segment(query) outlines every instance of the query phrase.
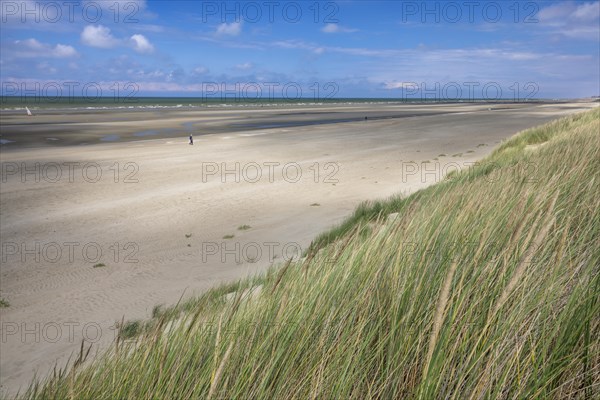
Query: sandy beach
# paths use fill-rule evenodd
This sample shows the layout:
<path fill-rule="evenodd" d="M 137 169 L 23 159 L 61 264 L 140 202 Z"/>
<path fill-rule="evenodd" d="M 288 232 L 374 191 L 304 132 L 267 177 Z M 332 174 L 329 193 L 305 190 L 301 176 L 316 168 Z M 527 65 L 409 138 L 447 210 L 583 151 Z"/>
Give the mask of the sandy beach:
<path fill-rule="evenodd" d="M 466 168 L 516 132 L 560 117 L 594 107 L 597 103 L 576 102 L 570 103 L 383 105 L 364 104 L 242 109 L 131 111 L 85 113 L 46 111 L 29 118 L 17 112 L 2 113 L 2 139 L 11 141 L 1 147 L 2 167 L 0 230 L 2 241 L 0 294 L 11 306 L 0 309 L 2 327 L 0 376 L 2 392 L 14 393 L 27 385 L 34 375 L 45 376 L 55 364 L 64 365 L 84 340 L 100 351 L 115 339 L 115 321 L 149 318 L 154 306 L 197 295 L 215 285 L 266 270 L 272 264 L 300 254 L 317 234 L 346 218 L 360 202 L 400 194 L 407 194 L 443 179 L 443 175 L 454 168 Z M 194 146 L 188 145 L 188 134 L 194 133 Z"/>

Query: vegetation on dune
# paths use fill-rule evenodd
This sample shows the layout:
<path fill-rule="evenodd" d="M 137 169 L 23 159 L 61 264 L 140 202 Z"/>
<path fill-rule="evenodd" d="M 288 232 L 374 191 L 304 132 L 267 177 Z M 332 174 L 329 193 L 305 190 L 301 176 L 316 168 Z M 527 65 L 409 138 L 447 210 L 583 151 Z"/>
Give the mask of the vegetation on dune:
<path fill-rule="evenodd" d="M 598 398 L 600 394 L 600 195 L 600 108 L 525 131 L 504 143 L 477 166 L 408 197 L 363 204 L 348 221 L 317 239 L 303 260 L 271 269 L 267 275 L 216 288 L 199 298 L 159 312 L 135 340 L 119 340 L 111 351 L 90 364 L 59 372 L 44 382 L 32 384 L 25 396 L 32 398 L 166 398 L 353 399 L 381 398 L 522 399 Z M 262 289 L 258 295 L 249 288 L 260 285 Z M 544 144 L 529 152 L 526 146 Z"/>

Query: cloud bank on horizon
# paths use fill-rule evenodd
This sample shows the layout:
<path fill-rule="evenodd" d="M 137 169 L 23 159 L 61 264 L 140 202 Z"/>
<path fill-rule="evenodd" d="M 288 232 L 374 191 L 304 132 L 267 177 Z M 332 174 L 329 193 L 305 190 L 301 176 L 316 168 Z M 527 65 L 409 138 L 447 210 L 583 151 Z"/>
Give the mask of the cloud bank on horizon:
<path fill-rule="evenodd" d="M 244 98 L 261 97 L 315 97 L 438 98 L 574 98 L 600 95 L 600 1 L 541 1 L 535 2 L 477 1 L 274 1 L 226 2 L 222 1 L 94 0 L 67 1 L 1 0 L 0 16 L 2 36 L 0 40 L 0 63 L 2 94 L 21 95 L 36 85 L 69 88 L 75 95 L 90 83 L 106 89 L 134 83 L 139 95 L 200 97 L 208 91 L 214 95 Z"/>

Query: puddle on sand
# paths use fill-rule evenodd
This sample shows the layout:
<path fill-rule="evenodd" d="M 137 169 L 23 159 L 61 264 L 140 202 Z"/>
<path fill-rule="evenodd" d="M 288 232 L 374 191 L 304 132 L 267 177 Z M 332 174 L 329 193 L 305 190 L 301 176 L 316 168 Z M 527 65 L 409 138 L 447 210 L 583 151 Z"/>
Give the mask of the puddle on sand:
<path fill-rule="evenodd" d="M 100 140 L 103 141 L 116 141 L 120 140 L 120 136 L 115 134 L 110 134 L 112 135 L 107 135 L 101 138 Z"/>
<path fill-rule="evenodd" d="M 14 143 L 15 141 L 4 139 L 0 139 L 0 145 L 6 145 L 4 144 Z"/>
<path fill-rule="evenodd" d="M 182 123 L 182 126 L 188 131 L 195 129 L 193 125 L 197 122 L 193 121 L 190 121 L 192 122 L 186 122 Z"/>

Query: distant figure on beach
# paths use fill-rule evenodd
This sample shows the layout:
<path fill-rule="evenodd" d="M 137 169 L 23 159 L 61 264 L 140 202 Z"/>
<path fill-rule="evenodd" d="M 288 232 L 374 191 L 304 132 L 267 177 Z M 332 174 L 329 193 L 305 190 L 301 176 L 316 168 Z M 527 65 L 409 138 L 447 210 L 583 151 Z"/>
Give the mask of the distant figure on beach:
<path fill-rule="evenodd" d="M 193 138 L 192 134 L 190 134 L 189 139 L 189 144 L 192 145 L 193 145 Z"/>

